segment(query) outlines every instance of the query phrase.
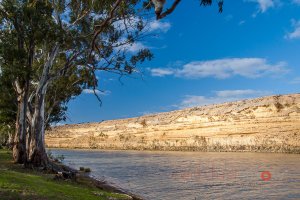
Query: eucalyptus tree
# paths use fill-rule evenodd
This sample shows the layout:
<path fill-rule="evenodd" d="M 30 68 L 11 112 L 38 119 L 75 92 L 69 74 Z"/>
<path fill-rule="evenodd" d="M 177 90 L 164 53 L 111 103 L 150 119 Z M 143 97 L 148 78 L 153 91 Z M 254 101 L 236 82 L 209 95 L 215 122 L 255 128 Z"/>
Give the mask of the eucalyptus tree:
<path fill-rule="evenodd" d="M 66 120 L 66 116 L 67 106 L 68 101 L 81 93 L 83 88 L 82 86 L 85 80 L 81 77 L 77 76 L 72 70 L 69 70 L 65 77 L 61 77 L 56 80 L 50 85 L 46 96 L 45 105 L 45 127 L 50 128 L 51 124 L 62 121 Z M 13 143 L 12 139 L 14 135 L 14 126 L 16 118 L 17 110 L 17 99 L 13 86 L 12 81 L 6 71 L 2 71 L 0 74 L 0 145 L 5 146 L 11 147 Z M 31 141 L 30 140 L 29 127 L 27 127 L 27 142 Z M 29 107 L 28 109 L 33 109 Z"/>
<path fill-rule="evenodd" d="M 1 68 L 12 78 L 18 106 L 17 112 L 15 141 L 13 153 L 16 162 L 32 164 L 38 166 L 46 166 L 48 161 L 44 145 L 45 123 L 54 120 L 50 115 L 46 116 L 45 107 L 59 113 L 63 110 L 61 102 L 68 100 L 71 96 L 67 90 L 72 89 L 75 95 L 79 95 L 83 88 L 90 88 L 94 90 L 95 96 L 98 82 L 96 76 L 96 71 L 107 71 L 123 75 L 135 72 L 137 64 L 153 57 L 149 50 L 143 48 L 133 55 L 125 47 L 135 42 L 139 37 L 144 27 L 144 21 L 138 16 L 136 7 L 139 1 L 108 0 L 104 1 L 41 1 L 35 0 L 29 1 L 5 0 L 0 3 L 1 21 Z M 52 90 L 52 94 L 59 90 L 55 95 L 47 97 L 47 93 Z M 78 88 L 70 87 L 65 83 L 76 84 Z M 61 91 L 66 90 L 65 94 Z"/>
<path fill-rule="evenodd" d="M 164 4 L 160 5 L 159 12 L 154 0 L 144 2 L 140 0 L 103 0 L 99 1 L 89 0 L 1 0 L 0 5 L 0 63 L 1 71 L 7 75 L 11 81 L 16 101 L 16 121 L 13 154 L 15 162 L 39 166 L 47 166 L 48 160 L 45 150 L 44 137 L 47 124 L 65 118 L 66 103 L 74 96 L 79 95 L 85 87 L 92 89 L 96 97 L 100 100 L 97 94 L 98 79 L 96 75 L 99 71 L 104 71 L 118 74 L 121 76 L 138 72 L 137 67 L 140 63 L 151 59 L 152 55 L 149 49 L 141 49 L 135 53 L 130 52 L 128 47 L 140 39 L 143 35 L 149 10 L 155 7 L 157 19 L 162 19 L 174 11 L 180 0 L 175 0 L 169 9 L 164 9 Z M 209 5 L 213 2 L 208 0 L 201 0 L 200 4 Z M 223 1 L 219 1 L 220 9 Z"/>

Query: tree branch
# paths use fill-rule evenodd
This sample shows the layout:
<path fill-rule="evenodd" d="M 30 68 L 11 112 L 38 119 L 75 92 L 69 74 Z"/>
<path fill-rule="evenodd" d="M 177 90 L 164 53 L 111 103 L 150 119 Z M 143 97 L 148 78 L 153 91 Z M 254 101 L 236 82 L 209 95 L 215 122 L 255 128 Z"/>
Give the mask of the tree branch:
<path fill-rule="evenodd" d="M 36 94 L 37 94 L 43 90 L 44 90 L 45 86 L 48 84 L 50 79 L 49 74 L 50 68 L 52 67 L 56 57 L 59 51 L 59 45 L 60 44 L 56 43 L 49 54 L 46 63 L 44 65 L 43 71 L 36 90 Z"/>
<path fill-rule="evenodd" d="M 75 20 L 72 24 L 73 25 L 74 25 L 87 15 L 89 13 L 89 9 L 85 11 L 83 11 L 83 14 Z"/>
<path fill-rule="evenodd" d="M 91 45 L 91 50 L 89 54 L 88 60 L 89 60 L 94 49 L 96 40 L 99 34 L 104 31 L 105 26 L 107 26 L 113 18 L 114 16 L 115 11 L 123 0 L 117 0 L 113 6 L 112 10 L 109 13 L 107 18 L 99 25 L 95 25 L 95 27 L 99 27 L 99 29 L 94 31 L 94 35 Z"/>
<path fill-rule="evenodd" d="M 175 10 L 177 6 L 181 1 L 182 0 L 175 0 L 171 7 L 172 8 L 167 9 L 166 11 L 162 13 L 158 16 L 157 15 L 157 20 L 159 20 L 165 17 L 170 14 Z"/>

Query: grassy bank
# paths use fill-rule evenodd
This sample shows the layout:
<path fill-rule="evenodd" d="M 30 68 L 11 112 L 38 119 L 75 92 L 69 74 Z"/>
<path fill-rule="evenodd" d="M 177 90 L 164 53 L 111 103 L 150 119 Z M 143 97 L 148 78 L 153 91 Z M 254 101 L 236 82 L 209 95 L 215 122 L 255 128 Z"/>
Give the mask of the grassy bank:
<path fill-rule="evenodd" d="M 42 172 L 33 170 L 25 169 L 20 165 L 13 164 L 11 152 L 7 150 L 0 149 L 0 199 L 11 200 L 21 199 L 22 200 L 53 200 L 81 200 L 85 199 L 94 200 L 94 199 L 101 200 L 109 200 L 132 199 L 126 195 L 114 193 L 98 189 L 97 187 L 93 185 L 89 182 L 83 179 L 76 182 L 69 180 L 54 180 L 54 174 L 46 174 Z"/>

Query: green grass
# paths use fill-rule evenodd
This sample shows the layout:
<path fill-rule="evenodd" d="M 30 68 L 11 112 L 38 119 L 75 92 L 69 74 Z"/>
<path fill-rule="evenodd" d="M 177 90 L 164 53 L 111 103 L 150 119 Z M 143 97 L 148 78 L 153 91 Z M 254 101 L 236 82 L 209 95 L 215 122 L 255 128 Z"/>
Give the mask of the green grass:
<path fill-rule="evenodd" d="M 108 192 L 101 190 L 90 184 L 78 183 L 70 181 L 60 180 L 58 181 L 53 179 L 54 175 L 49 174 L 45 174 L 37 171 L 27 169 L 23 169 L 22 166 L 14 164 L 12 162 L 11 152 L 7 150 L 0 149 L 0 199 L 10 200 L 18 200 L 16 199 L 25 200 L 68 200 L 81 200 L 85 199 L 92 200 L 96 199 L 101 200 L 109 199 L 107 200 L 120 199 L 129 199 L 126 195 Z"/>

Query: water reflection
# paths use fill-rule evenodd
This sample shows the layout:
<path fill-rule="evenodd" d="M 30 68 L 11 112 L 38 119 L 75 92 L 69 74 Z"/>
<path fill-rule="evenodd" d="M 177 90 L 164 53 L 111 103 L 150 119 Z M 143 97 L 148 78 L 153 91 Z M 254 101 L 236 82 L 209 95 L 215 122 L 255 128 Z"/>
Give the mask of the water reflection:
<path fill-rule="evenodd" d="M 92 168 L 92 175 L 100 179 L 104 179 L 129 191 L 140 195 L 147 199 L 162 199 L 166 200 L 171 199 L 181 200 L 208 199 L 300 199 L 300 173 L 299 169 L 300 163 L 300 155 L 286 154 L 242 153 L 212 153 L 190 152 L 150 152 L 128 151 L 104 151 L 70 150 L 57 150 L 51 150 L 55 154 L 62 154 L 66 157 L 64 162 L 74 167 L 78 168 L 81 166 Z"/>

